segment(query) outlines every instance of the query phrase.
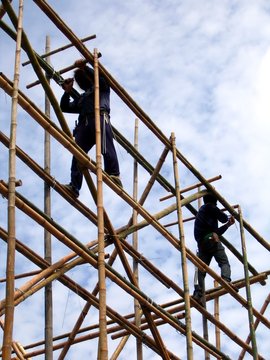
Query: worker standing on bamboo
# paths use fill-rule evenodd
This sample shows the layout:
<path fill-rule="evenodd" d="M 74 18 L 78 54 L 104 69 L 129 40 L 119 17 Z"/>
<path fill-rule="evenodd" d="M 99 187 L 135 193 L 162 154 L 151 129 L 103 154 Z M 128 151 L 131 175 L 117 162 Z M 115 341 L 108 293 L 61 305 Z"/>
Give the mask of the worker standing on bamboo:
<path fill-rule="evenodd" d="M 66 79 L 62 86 L 65 91 L 61 98 L 60 105 L 63 112 L 70 113 L 78 113 L 79 115 L 73 134 L 76 142 L 87 154 L 96 143 L 95 136 L 95 128 L 94 73 L 93 69 L 86 65 L 85 61 L 81 59 L 75 62 L 76 69 L 74 73 L 74 78 Z M 105 170 L 114 182 L 121 186 L 119 166 L 117 155 L 114 145 L 112 128 L 110 122 L 110 86 L 102 76 L 99 77 L 100 101 L 100 111 L 101 131 L 102 151 L 104 162 L 104 166 Z M 64 186 L 71 191 L 74 196 L 78 197 L 82 184 L 83 176 L 78 165 L 77 159 L 73 156 L 71 167 L 71 182 Z M 78 85 L 84 92 L 79 97 L 71 99 L 71 92 L 73 87 L 74 79 Z"/>
<path fill-rule="evenodd" d="M 213 256 L 221 269 L 221 276 L 226 282 L 231 282 L 231 270 L 227 255 L 226 255 L 224 247 L 220 241 L 219 238 L 231 225 L 235 223 L 235 219 L 231 216 L 229 217 L 217 207 L 217 199 L 212 194 L 208 194 L 203 197 L 204 205 L 201 206 L 195 218 L 194 231 L 194 236 L 198 246 L 198 257 L 209 266 Z M 205 273 L 199 270 L 198 273 L 198 284 L 195 285 L 195 289 L 193 294 L 193 298 L 202 304 L 202 291 L 204 283 Z M 219 221 L 224 224 L 220 227 L 217 226 Z M 239 291 L 235 286 L 231 284 L 236 291 Z"/>

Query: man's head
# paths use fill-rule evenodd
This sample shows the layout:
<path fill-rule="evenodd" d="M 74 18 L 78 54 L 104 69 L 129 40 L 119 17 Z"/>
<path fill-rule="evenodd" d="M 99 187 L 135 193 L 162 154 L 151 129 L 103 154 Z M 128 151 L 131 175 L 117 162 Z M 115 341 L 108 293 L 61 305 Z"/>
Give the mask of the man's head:
<path fill-rule="evenodd" d="M 217 200 L 215 196 L 211 194 L 207 194 L 204 196 L 203 197 L 204 204 L 212 204 L 216 205 L 217 204 Z"/>
<path fill-rule="evenodd" d="M 74 77 L 78 85 L 81 89 L 85 91 L 89 89 L 93 84 L 94 83 L 94 79 L 90 76 L 90 74 L 83 69 L 79 69 L 81 68 L 74 70 Z"/>

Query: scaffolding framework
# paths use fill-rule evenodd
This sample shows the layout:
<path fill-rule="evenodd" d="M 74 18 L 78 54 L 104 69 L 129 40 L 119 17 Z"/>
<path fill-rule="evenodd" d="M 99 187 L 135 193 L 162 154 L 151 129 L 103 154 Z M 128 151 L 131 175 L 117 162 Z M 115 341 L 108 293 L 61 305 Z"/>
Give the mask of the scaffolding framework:
<path fill-rule="evenodd" d="M 75 156 L 80 164 L 94 207 L 87 206 L 82 200 L 73 197 L 70 193 L 49 171 L 38 164 L 31 155 L 14 143 L 15 138 L 0 132 L 0 141 L 6 148 L 6 158 L 14 145 L 11 155 L 14 167 L 15 157 L 24 163 L 32 174 L 40 178 L 44 186 L 45 202 L 50 196 L 50 188 L 92 227 L 96 228 L 96 236 L 84 242 L 77 239 L 76 232 L 64 227 L 50 216 L 50 205 L 43 210 L 20 193 L 20 183 L 13 166 L 10 179 L 0 179 L 0 194 L 8 200 L 9 211 L 20 211 L 38 227 L 42 227 L 47 237 L 52 237 L 64 247 L 63 256 L 54 262 L 50 248 L 43 257 L 33 249 L 28 247 L 26 242 L 16 238 L 15 220 L 9 217 L 6 229 L 0 227 L 0 239 L 7 243 L 7 277 L 0 280 L 6 284 L 6 297 L 0 300 L 1 322 L 3 340 L 1 356 L 4 360 L 46 358 L 71 359 L 71 348 L 84 345 L 83 350 L 89 359 L 120 359 L 128 343 L 134 342 L 135 354 L 130 354 L 129 359 L 143 359 L 143 354 L 146 350 L 163 359 L 194 359 L 194 352 L 201 354 L 201 358 L 232 359 L 231 349 L 238 349 L 239 359 L 243 359 L 246 353 L 252 359 L 266 359 L 269 354 L 260 353 L 260 340 L 255 338 L 258 325 L 269 335 L 270 321 L 265 315 L 270 295 L 266 293 L 260 304 L 261 309 L 257 311 L 252 302 L 252 284 L 259 284 L 267 289 L 266 285 L 269 269 L 259 273 L 252 264 L 252 254 L 248 260 L 245 242 L 245 232 L 252 238 L 263 256 L 269 256 L 270 244 L 243 218 L 240 206 L 232 206 L 211 184 L 221 177 L 206 179 L 176 147 L 174 132 L 168 139 L 100 62 L 97 48 L 92 55 L 83 42 L 94 36 L 80 40 L 45 0 L 33 0 L 39 9 L 54 23 L 70 44 L 61 48 L 61 52 L 73 46 L 78 52 L 95 70 L 95 90 L 98 94 L 98 73 L 102 74 L 114 92 L 133 113 L 136 120 L 135 131 L 140 121 L 150 132 L 152 137 L 162 145 L 163 150 L 156 164 L 152 165 L 140 151 L 137 134 L 134 145 L 117 129 L 113 127 L 116 140 L 130 156 L 130 169 L 134 166 L 134 190 L 132 195 L 116 184 L 101 168 L 100 137 L 97 132 L 96 160 L 91 159 L 75 142 L 50 84 L 54 80 L 60 87 L 64 80 L 61 74 L 71 70 L 73 66 L 57 71 L 51 67 L 47 58 L 36 53 L 32 47 L 9 0 L 3 0 L 0 12 L 0 28 L 20 46 L 27 55 L 38 80 L 31 87 L 39 84 L 38 91 L 43 91 L 57 118 L 57 123 L 51 120 L 48 111 L 46 114 L 19 89 L 16 80 L 12 81 L 4 74 L 0 72 L 0 87 L 30 118 L 67 152 Z M 223 236 L 221 240 L 234 256 L 239 266 L 243 267 L 244 277 L 232 282 L 239 290 L 244 289 L 246 294 L 238 293 L 211 268 L 204 263 L 186 246 L 184 225 L 192 221 L 198 210 L 192 205 L 209 192 L 213 193 L 227 212 L 236 218 L 240 229 L 239 251 Z M 21 344 L 21 340 L 11 337 L 14 331 L 13 316 L 18 316 L 22 305 L 32 294 L 42 294 L 46 308 L 44 319 L 45 337 L 29 344 Z M 74 322 L 74 327 L 61 334 L 54 334 L 52 322 L 59 321 L 53 310 L 50 295 L 56 281 L 85 303 Z M 174 275 L 160 269 L 151 256 L 144 256 L 138 249 L 138 243 L 145 240 L 140 237 L 140 231 L 148 227 L 164 241 L 164 246 L 179 255 L 178 270 L 183 284 L 176 283 Z M 202 306 L 190 296 L 193 274 L 190 270 L 191 266 L 206 272 L 216 282 L 214 287 L 205 291 L 206 306 Z M 247 338 L 241 338 L 222 317 L 223 295 L 231 298 L 236 309 L 245 314 L 246 319 L 241 325 Z M 124 216 L 119 229 L 114 225 L 114 221 L 103 202 L 103 190 L 111 192 L 115 199 L 121 200 L 130 211 L 131 216 L 128 222 Z M 162 203 L 169 198 L 174 203 L 153 214 L 145 204 L 150 194 L 157 187 L 170 194 L 156 201 Z M 124 313 L 110 305 L 115 303 L 105 289 L 108 282 L 112 283 L 121 298 L 126 296 L 129 311 Z M 89 277 L 93 276 L 97 281 L 93 288 L 87 287 L 79 280 L 74 280 L 70 274 L 76 269 L 79 273 L 88 264 Z M 151 283 L 169 294 L 170 300 L 163 303 L 157 302 L 158 295 L 144 285 L 144 277 L 151 277 Z M 17 253 L 29 260 L 29 272 L 15 274 L 12 265 Z M 135 166 L 141 167 L 149 176 L 140 197 L 137 187 L 140 180 Z M 174 176 L 172 184 L 161 172 L 165 161 L 170 161 Z M 180 182 L 186 173 L 196 180 L 196 184 L 183 189 Z M 215 339 L 207 334 L 207 324 L 214 325 Z M 7 16 L 17 31 L 11 29 L 5 22 Z M 99 117 L 99 102 L 95 106 L 97 126 Z M 173 214 L 176 222 L 170 223 L 165 219 Z M 135 242 L 129 244 L 128 235 L 136 236 Z M 22 279 L 18 289 L 13 285 L 16 279 Z M 92 308 L 99 314 L 89 318 Z M 199 329 L 197 323 L 201 316 L 203 321 Z M 224 343 L 220 338 L 221 331 L 226 339 Z M 176 224 L 175 233 L 169 229 Z M 79 96 L 74 88 L 73 97 Z M 212 311 L 206 308 L 212 303 Z M 192 217 L 184 219 L 187 213 Z M 168 222 L 164 226 L 161 219 Z M 46 55 L 56 53 L 47 51 Z M 90 356 L 87 347 L 91 348 Z M 175 340 L 173 345 L 170 337 Z"/>

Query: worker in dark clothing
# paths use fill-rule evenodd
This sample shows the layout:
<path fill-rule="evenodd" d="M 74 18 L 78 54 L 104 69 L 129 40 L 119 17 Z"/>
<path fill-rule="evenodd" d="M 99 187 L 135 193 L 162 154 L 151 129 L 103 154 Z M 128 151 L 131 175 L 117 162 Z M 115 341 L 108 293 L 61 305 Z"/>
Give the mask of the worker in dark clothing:
<path fill-rule="evenodd" d="M 78 113 L 79 115 L 73 134 L 76 142 L 87 154 L 96 142 L 95 137 L 96 133 L 95 128 L 94 76 L 94 70 L 85 64 L 85 60 L 79 60 L 75 62 L 77 68 L 74 73 L 74 78 L 78 85 L 84 92 L 77 98 L 71 100 L 71 93 L 74 81 L 72 78 L 66 79 L 62 86 L 65 91 L 61 98 L 60 105 L 62 111 L 68 113 Z M 121 186 L 119 165 L 117 156 L 113 141 L 113 134 L 110 122 L 110 87 L 104 78 L 100 75 L 99 80 L 100 102 L 100 118 L 101 130 L 102 152 L 104 160 L 104 166 L 105 170 L 114 182 Z M 65 186 L 77 198 L 82 185 L 83 176 L 78 166 L 77 159 L 73 156 L 71 167 L 71 183 Z"/>
<path fill-rule="evenodd" d="M 231 271 L 230 266 L 224 247 L 220 241 L 219 238 L 235 221 L 234 217 L 229 217 L 217 207 L 217 200 L 213 195 L 208 194 L 203 197 L 204 205 L 202 205 L 197 214 L 195 219 L 194 230 L 194 236 L 198 246 L 198 257 L 205 263 L 209 265 L 213 257 L 215 258 L 221 270 L 221 277 L 228 282 L 231 282 Z M 193 295 L 194 299 L 201 303 L 202 299 L 202 289 L 204 289 L 204 284 L 205 272 L 198 270 L 198 284 L 195 285 L 195 289 Z M 217 226 L 219 221 L 224 224 L 220 227 Z M 232 285 L 237 292 L 239 290 Z"/>

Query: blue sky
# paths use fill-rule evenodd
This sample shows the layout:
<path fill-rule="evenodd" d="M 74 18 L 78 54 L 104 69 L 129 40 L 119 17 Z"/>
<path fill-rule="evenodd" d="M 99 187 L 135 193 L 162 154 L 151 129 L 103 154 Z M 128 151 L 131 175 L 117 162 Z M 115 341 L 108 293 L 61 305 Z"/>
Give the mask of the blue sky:
<path fill-rule="evenodd" d="M 213 185 L 231 204 L 240 204 L 245 218 L 267 241 L 270 228 L 267 214 L 270 197 L 268 189 L 269 169 L 267 165 L 269 160 L 270 72 L 270 9 L 268 1 L 259 0 L 243 1 L 186 0 L 180 1 L 85 1 L 68 1 L 49 1 L 49 3 L 79 38 L 96 33 L 96 39 L 86 44 L 91 52 L 96 47 L 102 54 L 101 62 L 168 138 L 174 131 L 178 148 L 191 163 L 207 178 L 221 174 L 223 178 Z M 139 232 L 140 252 L 182 286 L 180 257 L 156 231 L 149 227 Z M 46 35 L 50 36 L 52 49 L 65 45 L 68 41 L 33 2 L 25 1 L 23 25 L 33 47 L 40 54 L 44 52 Z M 15 315 L 16 322 L 14 338 L 25 345 L 42 338 L 43 315 L 42 294 L 38 293 L 17 307 Z M 68 205 L 56 192 L 52 191 L 52 218 L 84 243 L 96 238 L 96 228 Z M 62 286 L 54 282 L 55 335 L 70 330 L 83 306 L 83 301 Z M 43 130 L 20 108 L 18 114 L 17 144 L 41 165 L 43 164 Z M 133 142 L 135 116 L 113 92 L 111 99 L 111 122 L 129 141 Z M 37 206 L 43 208 L 43 182 L 18 160 L 16 177 L 22 179 L 23 185 L 18 191 Z M 16 217 L 17 238 L 43 255 L 43 230 L 18 210 Z M 249 328 L 239 329 L 239 323 L 248 321 L 247 315 L 236 301 L 226 296 L 221 301 L 221 320 L 244 340 Z M 126 225 L 132 210 L 109 189 L 104 188 L 104 204 L 115 228 Z M 164 147 L 140 121 L 139 128 L 139 150 L 152 165 L 156 164 Z M 71 155 L 52 139 L 52 174 L 59 182 L 68 183 Z M 0 71 L 13 80 L 15 43 L 0 30 Z M 246 233 L 249 262 L 259 271 L 269 270 L 269 253 Z M 20 89 L 43 110 L 44 96 L 41 86 L 26 90 L 26 85 L 36 80 L 33 70 L 29 66 L 21 68 Z M 159 304 L 175 299 L 175 295 L 159 286 L 153 286 L 153 279 L 141 271 L 141 288 Z M 108 304 L 122 314 L 132 313 L 131 299 L 108 281 Z M 117 144 L 122 180 L 126 191 L 132 195 L 133 159 Z M 163 326 L 161 330 L 166 345 L 180 357 L 186 359 L 184 338 Z M 84 265 L 68 274 L 91 291 L 97 279 L 95 271 L 88 266 Z M 0 130 L 9 136 L 11 99 L 0 89 Z M 167 193 L 157 184 L 145 204 L 146 209 L 153 214 L 170 205 L 172 201 L 158 202 Z M 52 65 L 58 70 L 70 65 L 81 56 L 74 48 L 51 57 Z M 74 347 L 68 359 L 73 359 L 74 353 L 96 359 L 96 341 L 91 341 Z M 264 355 L 269 353 L 269 330 L 261 324 L 258 329 L 258 349 Z M 269 284 L 265 286 L 252 285 L 254 305 L 259 309 L 269 292 Z M 0 143 L 0 179 L 8 179 L 8 150 Z M 235 359 L 241 350 L 224 335 L 222 339 L 222 350 Z M 241 252 L 239 224 L 227 230 L 226 237 Z M 198 181 L 179 163 L 181 187 L 186 187 Z M 243 268 L 228 250 L 234 280 L 243 278 Z M 58 260 L 71 251 L 53 239 L 53 260 Z M 185 225 L 186 246 L 195 252 L 196 248 L 192 233 L 192 222 Z M 19 254 L 16 261 L 17 273 L 30 271 L 34 267 Z M 0 198 L 0 226 L 7 228 L 7 200 Z M 173 184 L 172 158 L 169 154 L 161 172 Z M 6 246 L 0 242 L 0 278 L 5 276 Z M 79 199 L 95 212 L 95 208 L 85 184 Z M 193 330 L 201 333 L 201 316 L 194 310 L 192 314 Z M 139 195 L 149 178 L 145 170 L 139 169 Z M 120 360 L 134 352 L 135 341 L 130 338 Z M 145 359 L 160 359 L 153 352 L 144 347 Z M 63 91 L 57 84 L 51 83 L 56 96 L 59 100 Z M 92 312 L 86 320 L 85 325 L 94 323 L 98 313 Z M 192 291 L 194 266 L 189 263 L 190 286 Z M 77 117 L 71 115 L 66 117 L 71 130 Z M 119 341 L 109 341 L 110 355 Z M 194 346 L 195 358 L 201 356 L 202 350 Z M 176 218 L 175 214 L 160 222 L 164 224 Z M 214 326 L 210 325 L 210 338 L 213 343 Z M 207 276 L 207 287 L 212 287 L 212 279 Z M 3 299 L 5 288 L 1 283 L 0 292 Z M 14 10 L 18 10 L 18 1 L 13 1 Z M 177 227 L 169 229 L 177 237 Z M 19 280 L 15 287 L 21 286 L 26 280 Z M 214 260 L 211 267 L 219 273 Z M 121 265 L 117 263 L 116 268 L 122 273 Z M 184 217 L 191 215 L 184 209 Z M 22 52 L 22 61 L 28 60 Z M 241 289 L 240 294 L 245 298 L 245 292 Z M 95 157 L 94 148 L 89 155 Z M 52 110 L 52 120 L 57 121 Z M 30 308 L 34 318 L 29 318 Z M 9 22 L 6 15 L 3 20 Z M 209 311 L 213 310 L 209 303 Z"/>

